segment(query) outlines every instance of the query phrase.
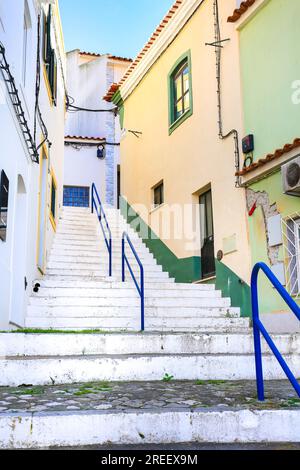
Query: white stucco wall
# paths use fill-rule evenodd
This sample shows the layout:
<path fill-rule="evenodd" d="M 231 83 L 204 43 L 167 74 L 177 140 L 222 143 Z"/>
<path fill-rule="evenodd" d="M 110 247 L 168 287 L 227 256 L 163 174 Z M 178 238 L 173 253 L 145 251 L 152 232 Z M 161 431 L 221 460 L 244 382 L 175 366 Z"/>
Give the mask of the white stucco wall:
<path fill-rule="evenodd" d="M 31 293 L 34 280 L 42 276 L 37 267 L 37 248 L 39 185 L 40 166 L 30 159 L 26 146 L 1 74 L 0 72 L 0 120 L 1 136 L 0 171 L 4 170 L 9 180 L 8 225 L 6 242 L 0 241 L 0 329 L 10 328 L 12 323 L 23 326 L 28 298 Z M 0 3 L 0 40 L 6 49 L 5 54 L 15 81 L 30 130 L 33 136 L 35 101 L 37 39 L 37 20 L 41 5 L 40 0 L 27 0 L 31 26 L 28 32 L 27 69 L 25 85 L 23 78 L 23 42 L 24 0 L 13 0 Z M 62 203 L 62 186 L 64 143 L 64 89 L 61 74 L 58 72 L 58 95 L 57 106 L 51 106 L 42 72 L 41 76 L 40 109 L 48 131 L 52 147 L 49 151 L 49 169 L 52 168 L 58 183 L 57 200 L 57 211 Z M 50 201 L 48 199 L 45 251 L 49 253 L 54 233 L 48 214 Z M 37 145 L 41 142 L 42 132 L 38 124 L 37 129 Z M 56 44 L 55 48 L 63 53 L 62 44 Z M 25 292 L 25 276 L 29 284 Z M 50 185 L 50 173 L 46 184 Z M 20 192 L 18 194 L 18 180 Z"/>
<path fill-rule="evenodd" d="M 90 55 L 82 55 L 78 49 L 67 53 L 67 85 L 69 95 L 75 100 L 74 105 L 84 108 L 108 110 L 114 108 L 114 104 L 107 103 L 102 98 L 106 93 L 111 84 L 119 81 L 124 74 L 129 64 L 125 62 L 109 59 L 108 55 L 97 57 Z M 106 159 L 101 162 L 95 157 L 90 157 L 96 154 L 96 146 L 92 149 L 83 148 L 79 151 L 70 147 L 66 147 L 65 157 L 64 185 L 79 186 L 89 186 L 94 180 L 101 195 L 102 201 L 117 206 L 117 167 L 120 162 L 119 146 L 106 145 Z M 105 138 L 108 143 L 120 143 L 120 125 L 113 113 L 70 112 L 67 116 L 65 131 L 65 136 L 75 136 Z"/>
<path fill-rule="evenodd" d="M 105 160 L 99 160 L 96 155 L 97 151 L 97 147 L 84 147 L 79 150 L 74 149 L 70 146 L 65 146 L 65 165 L 64 186 L 74 186 L 91 187 L 94 182 L 96 184 L 101 200 L 104 201 L 106 192 L 105 171 L 106 164 Z"/>

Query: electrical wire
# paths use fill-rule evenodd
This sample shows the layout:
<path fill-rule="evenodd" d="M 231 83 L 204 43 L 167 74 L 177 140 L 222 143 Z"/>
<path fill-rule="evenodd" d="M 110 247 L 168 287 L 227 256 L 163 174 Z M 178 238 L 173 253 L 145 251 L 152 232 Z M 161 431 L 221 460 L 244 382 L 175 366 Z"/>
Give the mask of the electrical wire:
<path fill-rule="evenodd" d="M 39 101 L 41 78 L 41 71 L 40 54 L 41 50 L 40 46 L 41 38 L 41 29 L 40 25 L 41 21 L 41 15 L 38 15 L 37 32 L 37 52 L 36 81 L 35 100 L 35 104 L 34 127 L 34 140 L 36 146 L 36 139 L 37 121 L 38 121 L 43 134 L 44 140 L 36 147 L 37 153 L 41 147 L 42 147 L 47 141 L 50 147 L 52 145 L 48 138 L 49 136 L 48 130 L 43 119 L 41 111 L 39 105 Z"/>
<path fill-rule="evenodd" d="M 222 48 L 220 46 L 222 42 L 221 37 L 220 25 L 218 0 L 214 0 L 214 15 L 215 21 L 214 25 L 215 29 L 215 42 L 213 43 L 215 47 L 216 61 L 216 74 L 217 84 L 218 106 L 218 116 L 219 138 L 223 140 L 229 138 L 227 137 L 233 136 L 235 149 L 235 166 L 236 174 L 240 171 L 240 166 L 239 135 L 237 130 L 233 129 L 226 134 L 223 133 L 222 108 L 221 91 L 221 70 Z M 236 178 L 236 187 L 241 187 L 240 178 L 238 175 Z"/>
<path fill-rule="evenodd" d="M 66 97 L 67 110 L 71 112 L 78 112 L 82 111 L 83 112 L 102 113 L 106 112 L 113 113 L 115 114 L 118 109 L 117 107 L 116 107 L 112 109 L 93 109 L 81 107 L 74 105 L 75 99 L 71 96 L 67 94 Z M 72 99 L 72 103 L 70 102 Z"/>
<path fill-rule="evenodd" d="M 39 163 L 39 159 L 38 154 L 34 140 L 29 127 L 28 122 L 26 119 L 25 114 L 16 84 L 15 80 L 11 72 L 11 70 L 6 58 L 5 48 L 0 41 L 0 69 L 10 100 L 15 112 L 16 117 L 20 126 L 21 131 L 29 154 L 33 162 Z"/>

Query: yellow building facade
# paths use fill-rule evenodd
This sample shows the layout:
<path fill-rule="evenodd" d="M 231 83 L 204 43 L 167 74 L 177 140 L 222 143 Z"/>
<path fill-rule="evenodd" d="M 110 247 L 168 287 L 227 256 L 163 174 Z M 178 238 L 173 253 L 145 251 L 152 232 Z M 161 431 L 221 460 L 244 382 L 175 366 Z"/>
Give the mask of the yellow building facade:
<path fill-rule="evenodd" d="M 213 0 L 178 0 L 175 4 L 120 83 L 120 87 L 113 97 L 113 101 L 119 106 L 123 130 L 121 145 L 121 199 L 122 211 L 139 232 L 160 264 L 180 282 L 214 282 L 223 294 L 231 297 L 233 306 L 242 306 L 242 315 L 250 315 L 250 294 L 249 283 L 251 266 L 247 228 L 247 215 L 244 189 L 240 188 L 235 173 L 240 161 L 238 144 L 242 130 L 238 36 L 226 20 L 236 6 L 236 1 L 217 2 Z"/>

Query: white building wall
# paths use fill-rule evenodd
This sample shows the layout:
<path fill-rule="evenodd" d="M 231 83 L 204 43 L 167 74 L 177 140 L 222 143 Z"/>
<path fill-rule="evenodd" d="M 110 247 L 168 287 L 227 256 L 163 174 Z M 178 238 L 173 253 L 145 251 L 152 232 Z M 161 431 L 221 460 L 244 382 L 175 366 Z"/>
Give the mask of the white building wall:
<path fill-rule="evenodd" d="M 4 170 L 9 180 L 8 223 L 6 243 L 0 240 L 0 328 L 5 329 L 14 325 L 23 326 L 28 300 L 34 281 L 42 276 L 37 267 L 37 251 L 39 180 L 40 171 L 39 164 L 32 162 L 25 144 L 24 139 L 1 73 L 0 74 L 0 127 L 1 131 L 0 170 Z M 35 109 L 36 64 L 37 48 L 37 23 L 41 5 L 46 6 L 47 1 L 27 0 L 30 20 L 26 61 L 26 78 L 24 82 L 23 65 L 24 13 L 25 1 L 21 0 L 0 1 L 0 40 L 5 48 L 5 55 L 16 84 L 29 127 L 33 137 L 33 129 Z M 52 168 L 56 176 L 58 185 L 57 198 L 57 211 L 62 203 L 62 186 L 64 143 L 64 90 L 62 78 L 58 74 L 58 100 L 56 108 L 50 104 L 45 82 L 42 73 L 41 78 L 40 107 L 42 115 L 49 133 L 49 139 L 53 144 L 49 154 L 49 169 Z M 54 230 L 47 216 L 45 247 L 47 254 L 51 246 Z M 37 146 L 43 138 L 41 128 L 37 124 Z M 56 44 L 55 49 L 63 55 L 63 44 L 60 36 L 60 45 Z M 46 184 L 50 185 L 50 173 Z M 25 291 L 25 277 L 27 281 L 27 288 Z"/>
<path fill-rule="evenodd" d="M 105 161 L 99 161 L 96 157 L 96 147 L 92 148 L 83 147 L 79 150 L 68 146 L 65 150 L 65 161 L 64 184 L 68 186 L 89 186 L 95 181 L 103 202 L 117 206 L 117 167 L 120 162 L 119 147 L 111 144 L 120 142 L 120 130 L 118 121 L 113 113 L 94 113 L 82 111 L 78 112 L 69 112 L 67 116 L 65 135 L 70 136 L 100 138 L 107 140 Z M 105 102 L 102 98 L 106 93 L 111 84 L 119 81 L 124 74 L 129 64 L 121 61 L 110 59 L 108 55 L 96 56 L 89 54 L 82 54 L 78 49 L 67 53 L 67 86 L 71 101 L 74 99 L 74 105 L 82 108 L 107 110 L 115 108 L 113 104 Z"/>
<path fill-rule="evenodd" d="M 99 160 L 97 157 L 97 147 L 85 147 L 76 149 L 76 148 L 69 146 L 65 146 L 65 167 L 64 186 L 72 186 L 91 187 L 93 183 L 95 183 L 100 197 L 103 202 L 105 199 L 106 191 L 105 174 L 106 164 L 105 160 Z"/>

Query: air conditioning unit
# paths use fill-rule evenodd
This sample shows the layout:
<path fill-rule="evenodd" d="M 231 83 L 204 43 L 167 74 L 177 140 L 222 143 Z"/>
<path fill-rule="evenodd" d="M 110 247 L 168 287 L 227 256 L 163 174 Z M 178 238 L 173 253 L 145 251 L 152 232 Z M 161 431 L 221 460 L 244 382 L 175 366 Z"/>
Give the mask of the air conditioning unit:
<path fill-rule="evenodd" d="M 298 196 L 300 197 L 300 154 L 298 157 L 282 166 L 281 172 L 282 170 L 283 187 L 284 193 L 289 195 Z"/>

